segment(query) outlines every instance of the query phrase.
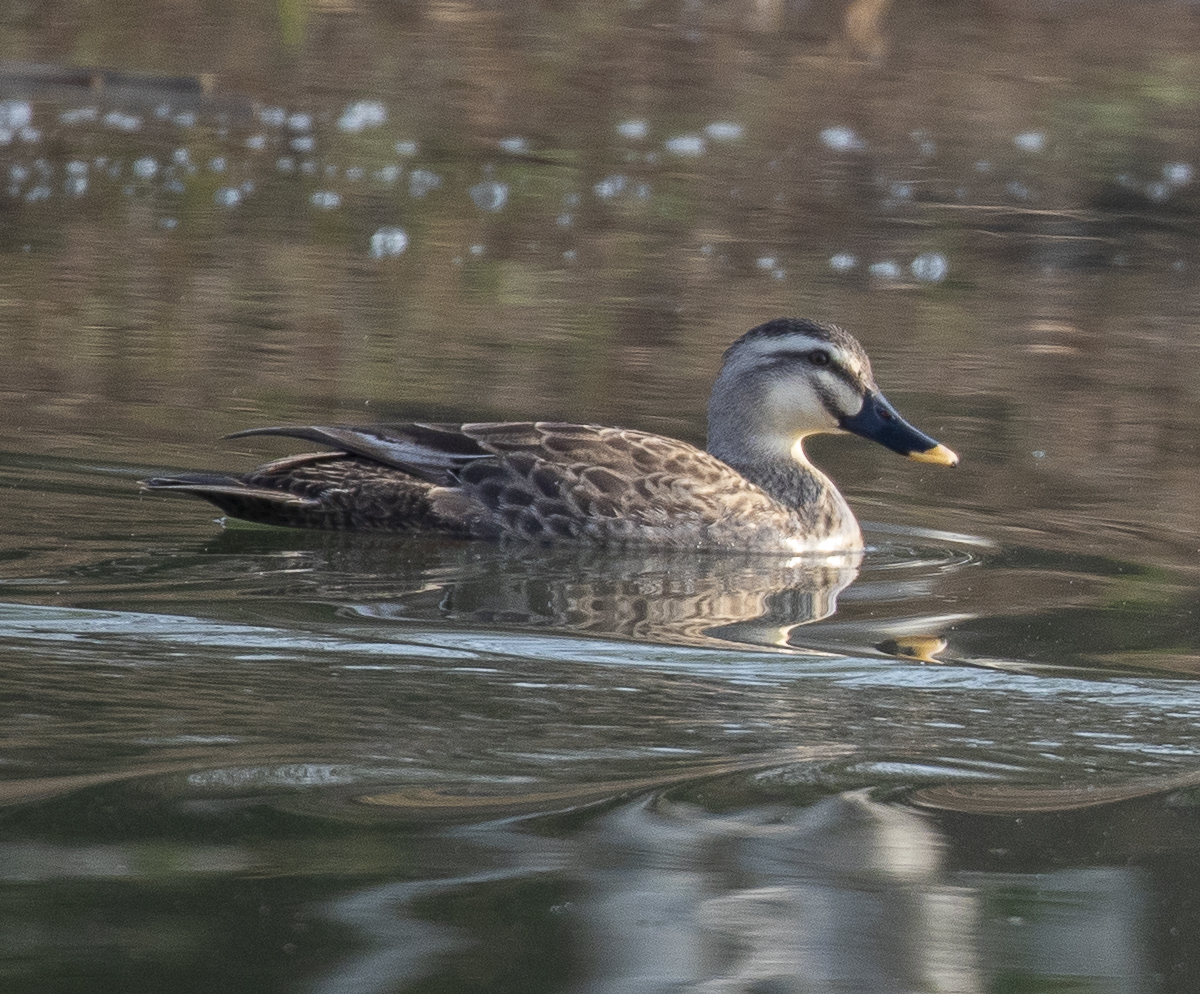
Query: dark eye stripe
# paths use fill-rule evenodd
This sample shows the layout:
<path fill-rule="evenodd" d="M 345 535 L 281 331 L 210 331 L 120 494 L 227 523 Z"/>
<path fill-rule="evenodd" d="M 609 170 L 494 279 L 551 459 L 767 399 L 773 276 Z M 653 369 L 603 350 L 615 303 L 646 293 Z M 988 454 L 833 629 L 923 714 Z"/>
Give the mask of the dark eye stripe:
<path fill-rule="evenodd" d="M 802 363 L 812 368 L 809 357 L 813 349 L 789 350 L 772 352 L 768 360 L 771 368 L 789 366 L 795 363 Z M 828 364 L 820 368 L 839 377 L 849 386 L 857 391 L 861 391 L 861 383 L 855 375 L 843 366 L 839 362 L 834 354 L 828 352 L 830 360 Z"/>

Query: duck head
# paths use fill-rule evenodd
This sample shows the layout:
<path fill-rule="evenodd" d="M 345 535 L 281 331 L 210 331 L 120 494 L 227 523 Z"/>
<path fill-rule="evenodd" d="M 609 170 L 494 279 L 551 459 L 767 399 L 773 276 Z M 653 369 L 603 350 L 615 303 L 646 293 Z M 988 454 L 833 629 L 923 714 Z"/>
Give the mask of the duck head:
<path fill-rule="evenodd" d="M 807 465 L 802 442 L 810 434 L 848 432 L 873 440 L 893 451 L 922 462 L 951 466 L 958 464 L 957 454 L 905 421 L 877 387 L 866 351 L 853 336 L 838 327 L 802 319 L 782 318 L 757 326 L 727 348 L 709 403 L 708 451 L 735 467 L 788 457 Z"/>

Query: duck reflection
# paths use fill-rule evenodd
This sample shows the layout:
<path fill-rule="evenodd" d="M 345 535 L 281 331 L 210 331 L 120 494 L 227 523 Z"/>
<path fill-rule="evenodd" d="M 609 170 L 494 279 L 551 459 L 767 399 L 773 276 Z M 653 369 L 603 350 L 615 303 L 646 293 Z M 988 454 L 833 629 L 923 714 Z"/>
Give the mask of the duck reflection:
<path fill-rule="evenodd" d="M 357 616 L 401 621 L 450 620 L 461 624 L 547 628 L 565 632 L 675 644 L 710 644 L 715 640 L 774 647 L 791 646 L 794 629 L 835 614 L 839 594 L 857 578 L 861 553 L 814 558 L 661 551 L 618 553 L 592 549 L 510 548 L 430 540 L 381 540 L 334 534 L 289 559 L 289 579 L 294 583 L 298 568 L 307 572 L 314 585 L 305 595 L 313 600 L 330 601 Z M 263 533 L 228 531 L 208 547 L 209 552 L 263 552 Z"/>
<path fill-rule="evenodd" d="M 836 613 L 838 595 L 857 577 L 857 556 L 814 561 L 755 557 L 646 555 L 591 558 L 582 564 L 577 556 L 548 558 L 513 569 L 511 562 L 493 561 L 475 575 L 461 577 L 437 591 L 439 611 L 459 622 L 547 626 L 570 632 L 678 644 L 702 643 L 717 639 L 761 646 L 790 646 L 793 630 Z M 360 613 L 388 617 L 403 616 L 412 601 L 356 606 Z"/>

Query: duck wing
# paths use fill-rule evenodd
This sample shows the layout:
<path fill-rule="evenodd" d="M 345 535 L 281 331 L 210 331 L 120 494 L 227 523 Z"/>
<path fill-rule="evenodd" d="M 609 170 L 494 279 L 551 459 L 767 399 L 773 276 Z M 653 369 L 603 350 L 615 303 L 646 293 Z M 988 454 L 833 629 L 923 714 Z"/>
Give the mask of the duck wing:
<path fill-rule="evenodd" d="M 472 425 L 419 423 L 360 426 L 291 426 L 254 428 L 231 434 L 227 438 L 258 436 L 282 436 L 311 441 L 397 469 L 435 485 L 453 485 L 455 473 L 473 460 L 488 458 L 494 453 L 483 447 L 466 430 Z M 516 429 L 532 425 L 514 425 Z"/>
<path fill-rule="evenodd" d="M 721 461 L 685 442 L 645 432 L 594 425 L 547 422 L 504 422 L 500 423 L 404 423 L 363 426 L 292 426 L 249 429 L 226 437 L 271 436 L 292 437 L 321 444 L 401 472 L 438 487 L 450 487 L 473 491 L 487 482 L 541 491 L 546 497 L 560 496 L 564 487 L 584 486 L 617 501 L 627 513 L 653 497 L 663 499 L 668 490 L 681 496 L 684 491 L 744 490 L 749 484 Z"/>
<path fill-rule="evenodd" d="M 251 429 L 229 437 L 272 436 L 292 437 L 332 447 L 331 452 L 293 456 L 266 464 L 240 477 L 184 476 L 145 481 L 148 488 L 180 490 L 208 500 L 235 516 L 268 523 L 343 529 L 429 530 L 466 537 L 652 544 L 693 548 L 699 546 L 753 547 L 763 542 L 764 530 L 777 534 L 796 526 L 793 514 L 720 460 L 688 443 L 644 432 L 599 426 L 543 422 L 450 424 L 415 423 L 356 426 L 294 426 Z"/>

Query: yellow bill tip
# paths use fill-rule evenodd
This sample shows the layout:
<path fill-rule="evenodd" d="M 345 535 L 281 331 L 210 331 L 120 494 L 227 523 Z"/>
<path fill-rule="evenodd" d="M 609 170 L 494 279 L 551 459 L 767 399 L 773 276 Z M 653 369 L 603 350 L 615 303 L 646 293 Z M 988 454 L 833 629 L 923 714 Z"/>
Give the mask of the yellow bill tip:
<path fill-rule="evenodd" d="M 941 444 L 937 444 L 928 449 L 909 453 L 909 458 L 917 461 L 953 467 L 957 465 L 959 461 L 958 455 L 946 446 Z"/>
<path fill-rule="evenodd" d="M 948 642 L 943 638 L 936 636 L 912 635 L 884 641 L 877 646 L 880 650 L 891 655 L 906 659 L 911 659 L 926 663 L 940 663 L 936 656 L 947 648 Z"/>

